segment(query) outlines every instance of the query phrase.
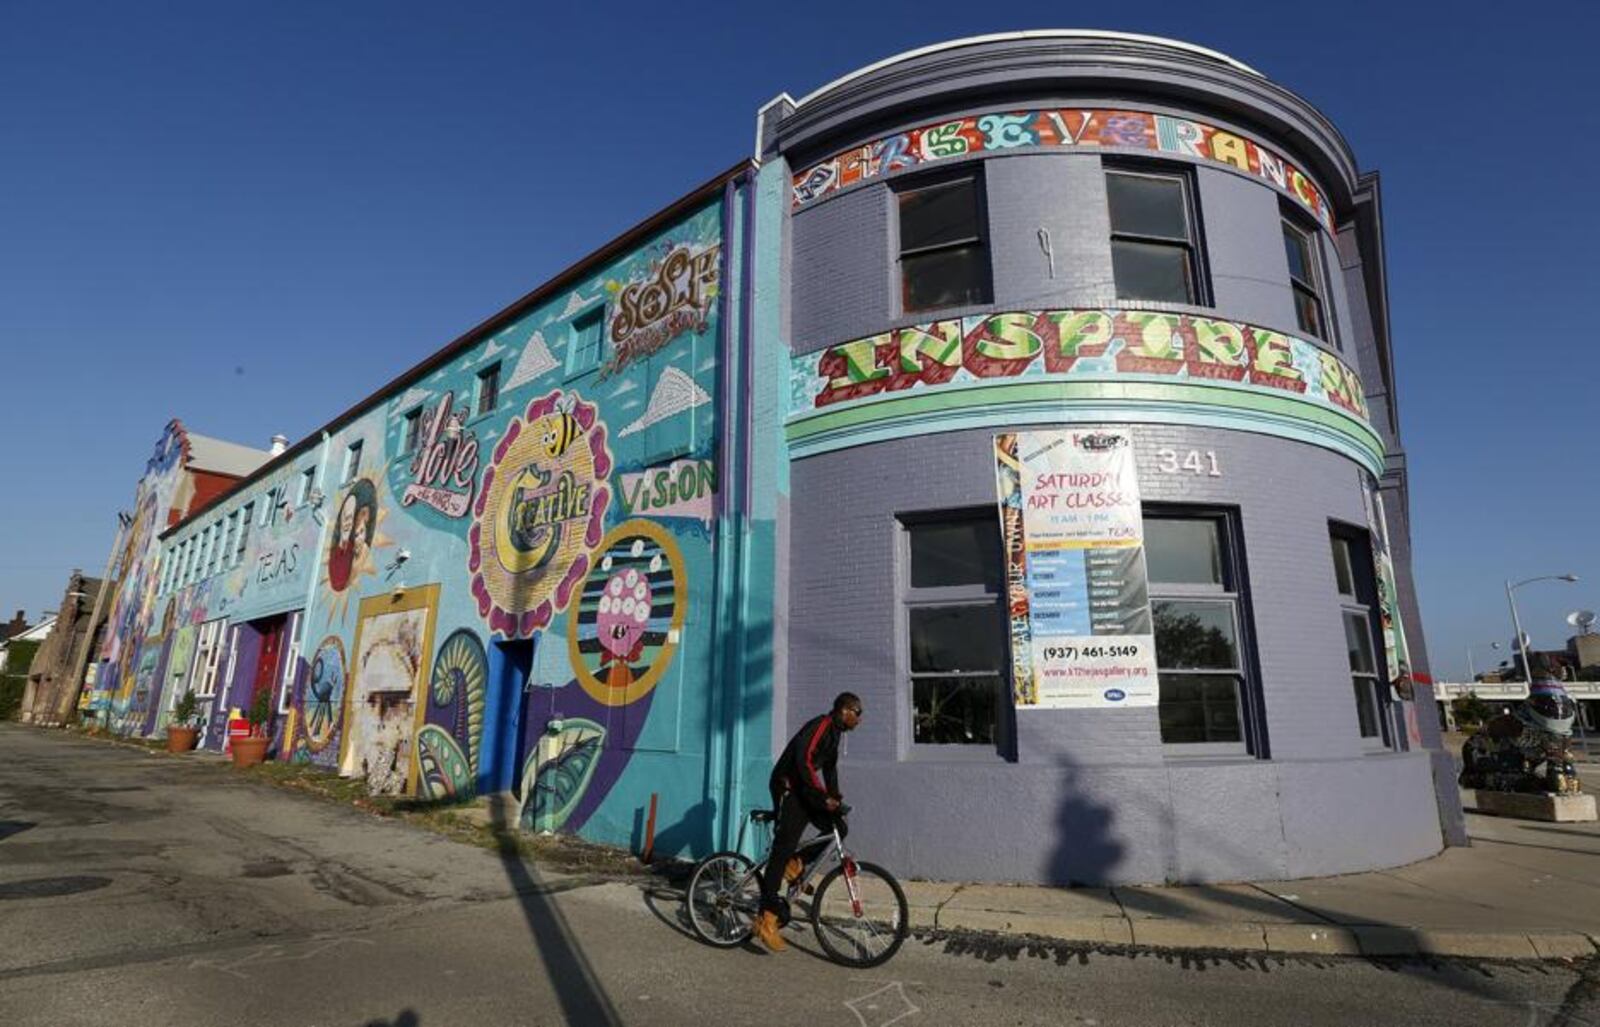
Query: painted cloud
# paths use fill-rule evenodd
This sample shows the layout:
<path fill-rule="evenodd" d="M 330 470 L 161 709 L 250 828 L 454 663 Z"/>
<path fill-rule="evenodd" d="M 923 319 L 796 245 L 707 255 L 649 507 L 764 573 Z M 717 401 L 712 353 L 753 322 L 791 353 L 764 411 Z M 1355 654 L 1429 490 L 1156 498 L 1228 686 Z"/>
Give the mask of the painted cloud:
<path fill-rule="evenodd" d="M 620 430 L 617 436 L 624 437 L 639 432 L 671 417 L 710 402 L 710 397 L 688 374 L 676 367 L 667 367 L 660 376 L 643 415 Z"/>

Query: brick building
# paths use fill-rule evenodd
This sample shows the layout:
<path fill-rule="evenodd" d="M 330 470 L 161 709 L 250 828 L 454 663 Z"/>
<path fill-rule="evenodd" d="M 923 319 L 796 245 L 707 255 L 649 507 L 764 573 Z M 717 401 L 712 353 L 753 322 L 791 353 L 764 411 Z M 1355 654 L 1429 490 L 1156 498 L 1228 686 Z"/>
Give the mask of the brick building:
<path fill-rule="evenodd" d="M 159 732 L 179 694 L 194 690 L 207 713 L 203 744 L 220 748 L 227 711 L 271 694 L 277 758 L 319 763 L 384 791 L 443 799 L 508 790 L 523 826 L 629 845 L 655 820 L 660 855 L 699 855 L 731 844 L 745 810 L 766 803 L 766 769 L 793 731 L 848 686 L 867 702 L 842 767 L 861 848 L 907 875 L 967 879 L 1103 882 L 1285 878 L 1401 865 L 1462 836 L 1449 757 L 1439 751 L 1423 642 L 1411 578 L 1405 458 L 1394 401 L 1379 185 L 1320 112 L 1237 60 L 1183 43 L 1107 32 L 1033 32 L 967 39 L 899 55 L 758 112 L 756 152 L 460 337 L 170 523 L 125 540 L 99 682 L 110 723 L 128 732 Z M 173 447 L 165 438 L 140 490 L 165 511 Z"/>

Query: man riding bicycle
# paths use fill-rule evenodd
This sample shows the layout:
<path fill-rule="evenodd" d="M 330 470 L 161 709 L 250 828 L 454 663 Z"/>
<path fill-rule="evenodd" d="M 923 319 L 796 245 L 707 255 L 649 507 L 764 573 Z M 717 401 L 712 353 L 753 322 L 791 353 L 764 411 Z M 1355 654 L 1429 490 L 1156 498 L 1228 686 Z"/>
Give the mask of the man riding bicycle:
<path fill-rule="evenodd" d="M 796 845 L 808 822 L 826 833 L 837 825 L 841 839 L 848 831 L 838 812 L 842 797 L 838 786 L 837 761 L 840 735 L 858 727 L 863 710 L 859 696 L 845 691 L 835 698 L 831 711 L 807 722 L 790 740 L 774 767 L 768 782 L 774 805 L 774 841 L 761 878 L 761 913 L 755 925 L 756 936 L 774 953 L 787 948 L 779 933 L 780 881 L 791 883 L 799 879 L 807 861 L 796 853 Z"/>

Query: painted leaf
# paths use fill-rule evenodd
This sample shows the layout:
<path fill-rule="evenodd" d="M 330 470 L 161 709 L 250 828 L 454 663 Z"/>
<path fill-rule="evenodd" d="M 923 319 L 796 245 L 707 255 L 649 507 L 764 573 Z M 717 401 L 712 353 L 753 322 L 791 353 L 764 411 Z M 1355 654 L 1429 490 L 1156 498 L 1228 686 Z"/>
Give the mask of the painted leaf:
<path fill-rule="evenodd" d="M 523 827 L 532 830 L 559 830 L 586 793 L 603 750 L 607 729 L 593 721 L 575 718 L 566 722 L 561 732 L 553 736 L 545 736 L 525 765 L 522 785 L 523 807 L 520 822 Z"/>
<path fill-rule="evenodd" d="M 449 733 L 436 725 L 429 724 L 423 726 L 417 733 L 417 747 L 419 766 L 419 793 L 426 800 L 443 800 L 465 796 L 472 793 L 474 779 L 465 757 Z"/>

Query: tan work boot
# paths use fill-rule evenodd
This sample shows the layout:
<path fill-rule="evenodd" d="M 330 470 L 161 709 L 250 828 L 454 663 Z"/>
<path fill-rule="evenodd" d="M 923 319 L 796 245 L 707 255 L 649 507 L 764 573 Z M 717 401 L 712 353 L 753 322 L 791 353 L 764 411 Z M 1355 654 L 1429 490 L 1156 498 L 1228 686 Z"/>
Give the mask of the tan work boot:
<path fill-rule="evenodd" d="M 797 855 L 790 858 L 785 867 L 784 874 L 784 880 L 786 884 L 794 884 L 800 877 L 804 870 L 804 863 Z"/>
<path fill-rule="evenodd" d="M 762 912 L 755 924 L 755 935 L 769 951 L 776 953 L 784 951 L 787 947 L 786 942 L 781 938 L 777 914 L 771 910 Z"/>

